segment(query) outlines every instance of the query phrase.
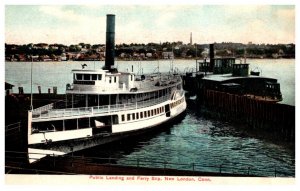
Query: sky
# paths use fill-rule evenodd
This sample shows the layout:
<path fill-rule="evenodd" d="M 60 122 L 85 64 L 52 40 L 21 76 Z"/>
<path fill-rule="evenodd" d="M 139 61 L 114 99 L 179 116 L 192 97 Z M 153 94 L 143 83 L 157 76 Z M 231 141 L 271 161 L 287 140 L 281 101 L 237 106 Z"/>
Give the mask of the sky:
<path fill-rule="evenodd" d="M 295 5 L 213 5 L 191 4 L 159 4 L 149 5 L 124 4 L 120 5 L 116 4 L 112 5 L 102 4 L 82 4 L 79 5 L 5 5 L 5 43 L 14 44 L 45 43 L 58 43 L 68 45 L 81 43 L 98 44 L 105 44 L 106 14 L 116 14 L 116 44 L 125 43 L 173 42 L 180 41 L 186 43 L 190 43 L 190 33 L 192 33 L 193 43 L 203 44 L 216 42 L 267 43 L 273 44 L 284 43 L 295 43 Z"/>

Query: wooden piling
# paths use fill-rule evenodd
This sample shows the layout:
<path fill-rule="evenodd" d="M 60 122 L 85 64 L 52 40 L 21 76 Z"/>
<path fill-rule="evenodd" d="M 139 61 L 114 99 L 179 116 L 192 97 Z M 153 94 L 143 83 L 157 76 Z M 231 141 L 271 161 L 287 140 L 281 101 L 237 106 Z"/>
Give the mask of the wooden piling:
<path fill-rule="evenodd" d="M 276 134 L 282 137 L 282 140 L 293 141 L 295 138 L 295 106 L 293 106 L 254 99 L 249 97 L 212 90 L 204 90 L 201 96 L 203 105 L 216 112 L 218 112 L 220 117 L 226 119 L 232 119 L 236 121 L 240 121 L 244 123 L 248 124 L 249 128 L 265 130 L 266 131 L 270 131 L 270 134 Z"/>
<path fill-rule="evenodd" d="M 20 94 L 24 94 L 23 87 L 18 87 L 19 93 Z"/>

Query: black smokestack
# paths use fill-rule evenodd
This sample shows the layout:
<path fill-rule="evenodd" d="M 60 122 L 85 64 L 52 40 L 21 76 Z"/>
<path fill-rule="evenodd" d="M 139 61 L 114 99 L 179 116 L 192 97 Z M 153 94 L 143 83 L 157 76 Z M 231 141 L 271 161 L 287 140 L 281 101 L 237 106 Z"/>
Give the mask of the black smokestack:
<path fill-rule="evenodd" d="M 115 48 L 115 15 L 109 14 L 107 16 L 106 34 L 106 50 L 105 61 L 105 65 L 103 69 L 107 70 L 112 71 L 113 66 L 114 66 Z"/>
<path fill-rule="evenodd" d="M 214 58 L 214 44 L 209 44 L 209 48 L 210 62 L 211 60 L 211 63 Z"/>
<path fill-rule="evenodd" d="M 209 44 L 209 49 L 210 63 L 209 67 L 210 69 L 208 70 L 212 71 L 214 67 L 214 44 Z"/>

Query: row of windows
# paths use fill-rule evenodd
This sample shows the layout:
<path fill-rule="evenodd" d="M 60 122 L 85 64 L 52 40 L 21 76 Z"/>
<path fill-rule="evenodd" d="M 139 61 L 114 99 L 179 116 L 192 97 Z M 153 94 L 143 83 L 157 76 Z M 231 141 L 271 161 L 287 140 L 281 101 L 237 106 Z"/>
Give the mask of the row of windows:
<path fill-rule="evenodd" d="M 249 68 L 249 65 L 247 64 L 234 64 L 233 67 L 233 69 L 248 68 Z"/>
<path fill-rule="evenodd" d="M 77 74 L 74 76 L 75 80 L 86 81 L 98 81 L 96 80 L 101 81 L 102 79 L 102 74 Z M 117 77 L 115 76 L 113 77 L 109 77 L 109 83 L 116 83 L 117 81 Z"/>
<path fill-rule="evenodd" d="M 127 121 L 136 120 L 145 118 L 157 115 L 164 112 L 164 108 L 163 106 L 161 107 L 154 109 L 146 111 L 139 112 L 127 114 Z M 122 115 L 121 116 L 121 121 L 125 121 L 125 114 L 124 114 Z"/>
<path fill-rule="evenodd" d="M 89 81 L 94 80 L 92 81 L 100 80 L 98 81 L 102 80 L 102 74 L 77 74 L 75 75 L 74 76 L 75 80 L 84 80 Z"/>
<path fill-rule="evenodd" d="M 109 77 L 109 83 L 112 83 L 112 78 L 114 79 L 114 83 L 118 82 L 117 81 L 117 77 L 113 77 Z"/>
<path fill-rule="evenodd" d="M 182 103 L 183 101 L 184 103 L 184 98 L 181 98 L 181 99 L 177 101 L 170 104 L 170 107 L 173 108 Z"/>

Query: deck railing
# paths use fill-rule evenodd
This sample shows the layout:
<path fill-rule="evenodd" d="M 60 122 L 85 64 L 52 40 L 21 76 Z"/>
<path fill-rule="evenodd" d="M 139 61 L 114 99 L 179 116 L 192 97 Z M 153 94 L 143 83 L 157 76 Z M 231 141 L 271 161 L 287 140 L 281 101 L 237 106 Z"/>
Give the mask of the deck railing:
<path fill-rule="evenodd" d="M 170 95 L 166 95 L 158 98 L 152 99 L 145 101 L 141 101 L 133 103 L 120 104 L 110 105 L 99 106 L 89 107 L 71 108 L 61 109 L 53 109 L 53 104 L 50 104 L 41 108 L 38 108 L 34 110 L 33 109 L 32 116 L 33 121 L 43 119 L 48 119 L 64 117 L 80 116 L 89 115 L 110 113 L 128 110 L 144 108 L 145 107 L 149 107 L 166 101 L 170 99 Z"/>
<path fill-rule="evenodd" d="M 35 114 L 40 114 L 46 112 L 47 112 L 52 109 L 53 109 L 54 103 L 52 103 L 47 105 L 34 109 L 33 109 L 32 113 Z"/>

